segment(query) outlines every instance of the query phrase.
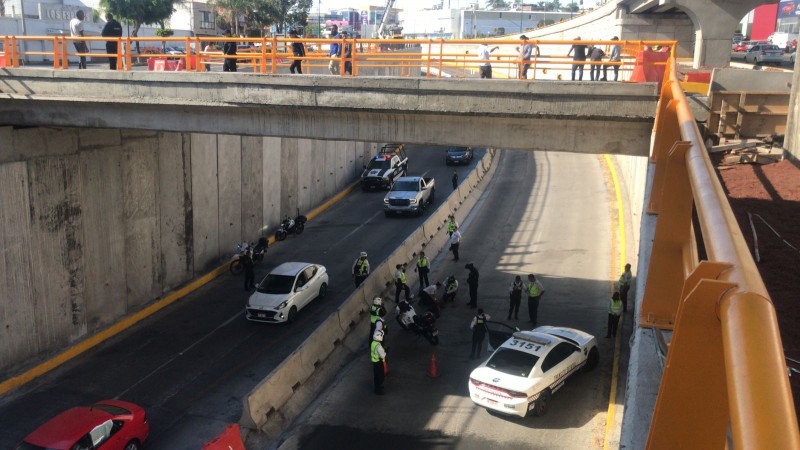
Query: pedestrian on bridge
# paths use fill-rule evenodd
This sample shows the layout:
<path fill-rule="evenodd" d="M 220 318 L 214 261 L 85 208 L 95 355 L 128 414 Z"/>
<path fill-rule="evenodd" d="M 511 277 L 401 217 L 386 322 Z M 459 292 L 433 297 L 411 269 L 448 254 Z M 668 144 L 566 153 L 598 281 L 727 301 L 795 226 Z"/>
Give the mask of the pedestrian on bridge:
<path fill-rule="evenodd" d="M 105 17 L 107 21 L 101 32 L 101 36 L 106 37 L 112 37 L 117 38 L 123 35 L 121 24 L 117 21 L 116 21 L 111 13 L 107 13 Z M 106 52 L 109 56 L 109 66 L 110 70 L 117 70 L 117 62 L 118 42 L 115 38 L 114 40 L 106 41 L 105 48 L 106 46 Z"/>
<path fill-rule="evenodd" d="M 494 51 L 499 49 L 499 46 L 496 46 L 490 50 L 487 44 L 484 42 L 479 45 L 478 52 L 478 58 L 481 62 L 479 69 L 481 79 L 492 79 L 492 67 L 490 61 L 490 54 Z"/>
<path fill-rule="evenodd" d="M 71 36 L 74 37 L 84 37 L 84 28 L 83 21 L 85 17 L 85 14 L 83 10 L 78 10 L 76 13 L 76 17 L 72 19 L 69 24 Z M 77 52 L 82 54 L 84 53 L 88 53 L 88 48 L 85 40 L 74 40 L 73 44 Z M 78 69 L 86 69 L 86 55 L 80 55 L 79 60 Z"/>
<path fill-rule="evenodd" d="M 477 293 L 479 282 L 479 273 L 472 263 L 469 263 L 464 266 L 469 272 L 467 282 L 469 289 L 470 301 L 466 304 L 473 308 L 477 308 Z"/>
<path fill-rule="evenodd" d="M 605 337 L 608 338 L 615 337 L 617 333 L 622 307 L 622 303 L 619 292 L 614 292 L 609 303 L 608 312 L 608 316 L 607 333 Z"/>
<path fill-rule="evenodd" d="M 617 63 L 621 62 L 621 45 L 614 45 L 611 50 L 610 57 L 610 62 L 614 62 Z M 614 76 L 614 81 L 618 81 L 619 64 L 613 64 Z M 603 76 L 602 81 L 607 81 L 607 70 L 609 66 L 605 65 L 603 68 Z M 610 40 L 614 41 L 618 41 L 620 37 L 615 36 Z"/>
<path fill-rule="evenodd" d="M 329 49 L 329 55 L 331 59 L 328 66 L 331 74 L 336 75 L 340 74 L 340 62 L 337 58 L 341 55 L 340 50 L 340 44 L 337 42 L 331 42 Z M 339 33 L 337 25 L 332 25 L 330 33 L 330 39 L 339 39 L 342 37 Z"/>
<path fill-rule="evenodd" d="M 344 72 L 349 75 L 352 75 L 352 43 L 345 41 L 343 47 L 344 56 L 345 60 L 344 65 Z M 341 34 L 342 38 L 347 39 L 350 37 L 349 33 L 346 31 L 342 31 Z"/>
<path fill-rule="evenodd" d="M 293 55 L 298 58 L 302 58 L 306 56 L 304 44 L 301 42 L 292 42 L 291 46 Z M 290 66 L 290 72 L 293 74 L 302 74 L 302 59 L 293 59 L 292 63 Z M 297 39 L 298 35 L 296 30 L 292 29 L 289 33 L 289 37 L 292 39 Z"/>
<path fill-rule="evenodd" d="M 536 278 L 534 274 L 529 274 L 526 289 L 528 300 L 529 318 L 534 327 L 538 324 L 538 309 L 541 298 L 545 291 L 541 283 Z"/>
<path fill-rule="evenodd" d="M 354 278 L 356 288 L 358 288 L 363 281 L 367 278 L 370 272 L 370 266 L 368 261 L 366 252 L 361 252 L 359 257 L 354 263 L 352 270 L 352 275 Z"/>
<path fill-rule="evenodd" d="M 622 304 L 622 309 L 623 313 L 627 311 L 627 304 L 628 294 L 632 280 L 631 264 L 626 264 L 624 272 L 621 275 L 619 279 L 618 284 L 619 293 Z"/>
<path fill-rule="evenodd" d="M 237 62 L 235 57 L 231 58 L 230 56 L 236 56 L 237 52 L 237 42 L 227 41 L 223 45 L 223 54 L 226 56 L 223 63 L 223 72 L 237 72 Z M 222 36 L 229 38 L 231 37 L 231 31 L 226 29 Z"/>
<path fill-rule="evenodd" d="M 601 62 L 603 57 L 605 56 L 605 52 L 598 46 L 592 46 L 589 53 L 591 61 L 596 63 Z M 590 77 L 592 81 L 600 81 L 600 72 L 601 64 L 592 64 L 590 67 Z"/>
<path fill-rule="evenodd" d="M 567 56 L 573 55 L 573 63 L 571 70 L 571 77 L 572 81 L 575 81 L 576 70 L 579 75 L 578 81 L 582 81 L 583 74 L 584 68 L 584 64 L 583 64 L 586 60 L 586 52 L 587 48 L 586 45 L 580 44 L 573 44 L 568 53 Z M 575 41 L 580 41 L 580 36 L 575 38 Z"/>

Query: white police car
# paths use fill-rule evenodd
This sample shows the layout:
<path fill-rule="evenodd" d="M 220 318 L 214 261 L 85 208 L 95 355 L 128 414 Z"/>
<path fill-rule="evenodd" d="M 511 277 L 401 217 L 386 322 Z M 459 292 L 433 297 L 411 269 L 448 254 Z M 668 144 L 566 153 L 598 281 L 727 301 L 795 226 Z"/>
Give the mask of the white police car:
<path fill-rule="evenodd" d="M 482 364 L 470 373 L 469 387 L 470 397 L 475 404 L 500 413 L 524 417 L 530 413 L 540 417 L 546 413 L 551 395 L 563 386 L 567 378 L 581 370 L 588 371 L 598 366 L 599 356 L 596 339 L 587 333 L 575 329 L 560 327 L 543 326 L 530 331 L 517 331 L 506 341 Z"/>
<path fill-rule="evenodd" d="M 381 148 L 380 152 L 375 157 L 371 159 L 368 166 L 365 166 L 361 178 L 361 185 L 363 190 L 380 189 L 391 189 L 396 179 L 401 176 L 405 176 L 408 171 L 408 159 L 403 144 L 388 144 Z"/>

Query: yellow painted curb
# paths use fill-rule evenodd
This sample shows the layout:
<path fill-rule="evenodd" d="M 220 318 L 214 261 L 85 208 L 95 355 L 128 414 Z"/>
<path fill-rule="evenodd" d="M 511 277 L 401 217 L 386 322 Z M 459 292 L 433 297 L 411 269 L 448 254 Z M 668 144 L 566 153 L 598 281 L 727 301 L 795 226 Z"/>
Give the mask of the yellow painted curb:
<path fill-rule="evenodd" d="M 230 262 L 226 262 L 174 292 L 139 311 L 124 317 L 119 321 L 83 340 L 78 342 L 55 356 L 35 366 L 19 375 L 6 379 L 0 383 L 0 395 L 21 386 L 67 362 L 152 315 L 198 289 L 228 270 Z M 354 190 L 360 184 L 358 180 L 327 201 L 307 214 L 309 220 L 315 217 Z M 274 236 L 270 236 L 268 240 L 271 245 L 275 243 Z"/>

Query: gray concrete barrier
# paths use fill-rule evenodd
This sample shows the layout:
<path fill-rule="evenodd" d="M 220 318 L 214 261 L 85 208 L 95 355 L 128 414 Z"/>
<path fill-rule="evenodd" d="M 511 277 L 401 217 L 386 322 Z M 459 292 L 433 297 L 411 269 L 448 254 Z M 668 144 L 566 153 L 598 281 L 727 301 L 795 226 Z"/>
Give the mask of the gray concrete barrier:
<path fill-rule="evenodd" d="M 426 252 L 432 255 L 444 248 L 449 239 L 446 230 L 446 219 L 449 214 L 454 213 L 459 221 L 464 219 L 469 208 L 460 207 L 483 177 L 492 167 L 496 151 L 490 148 L 466 180 L 470 182 L 453 193 L 433 211 L 429 214 L 429 218 L 405 240 L 397 248 L 386 260 L 374 268 L 363 284 L 292 353 L 248 394 L 243 400 L 244 406 L 239 425 L 252 429 L 263 429 L 273 417 L 280 416 L 277 420 L 284 422 L 293 420 L 292 414 L 298 414 L 303 409 L 294 404 L 292 408 L 287 407 L 294 393 L 334 351 L 364 317 L 375 295 L 394 300 L 394 278 L 395 264 L 408 263 L 407 277 L 409 286 L 416 282 L 417 274 L 413 271 L 415 255 L 425 246 Z M 471 198 L 470 203 L 474 204 L 478 199 Z"/>

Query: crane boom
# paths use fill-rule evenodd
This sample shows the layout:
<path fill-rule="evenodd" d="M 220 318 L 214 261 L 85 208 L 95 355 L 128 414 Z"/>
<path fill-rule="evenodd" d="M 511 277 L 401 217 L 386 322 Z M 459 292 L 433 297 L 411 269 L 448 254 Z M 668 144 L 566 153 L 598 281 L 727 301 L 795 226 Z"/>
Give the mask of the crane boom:
<path fill-rule="evenodd" d="M 377 37 L 382 37 L 389 13 L 395 1 L 396 0 L 387 0 L 387 2 L 381 22 L 379 27 L 377 31 Z"/>

